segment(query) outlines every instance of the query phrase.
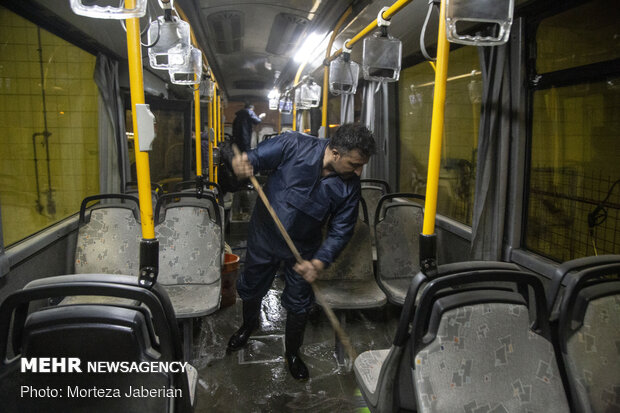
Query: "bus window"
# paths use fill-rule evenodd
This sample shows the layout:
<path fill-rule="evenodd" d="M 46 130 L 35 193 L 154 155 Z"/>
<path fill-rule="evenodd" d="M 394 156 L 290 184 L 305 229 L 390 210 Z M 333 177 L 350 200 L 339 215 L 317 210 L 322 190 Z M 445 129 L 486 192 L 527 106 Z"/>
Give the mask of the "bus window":
<path fill-rule="evenodd" d="M 480 119 L 480 105 L 482 92 L 481 75 L 477 48 L 463 47 L 451 52 L 446 93 L 445 122 L 437 208 L 436 212 L 471 226 L 475 180 L 476 152 L 478 138 L 478 126 Z M 400 137 L 400 191 L 425 194 L 434 84 L 434 71 L 428 62 L 423 62 L 402 71 L 399 83 Z"/>
<path fill-rule="evenodd" d="M 538 28 L 536 37 L 537 49 L 536 71 L 541 74 L 585 65 L 620 58 L 620 39 L 618 35 L 618 28 L 619 8 L 604 0 L 596 0 L 543 20 Z"/>
<path fill-rule="evenodd" d="M 609 72 L 610 65 L 600 60 L 618 58 L 618 40 L 614 38 L 620 13 L 617 7 L 609 7 L 604 1 L 595 1 L 541 21 L 535 39 L 537 45 L 536 68 L 540 71 L 553 71 L 539 76 L 541 86 L 532 91 L 531 146 L 529 177 L 529 195 L 525 242 L 528 249 L 560 262 L 590 255 L 620 253 L 620 231 L 617 224 L 620 217 L 620 148 L 618 141 L 620 119 L 620 72 Z M 585 75 L 584 64 L 599 64 L 597 77 Z"/>
<path fill-rule="evenodd" d="M 78 211 L 81 201 L 85 196 L 99 192 L 98 113 L 98 92 L 93 77 L 95 57 L 0 6 L 0 36 L 2 43 L 0 58 L 0 202 L 2 206 L 2 226 L 5 245 L 11 245 Z"/>

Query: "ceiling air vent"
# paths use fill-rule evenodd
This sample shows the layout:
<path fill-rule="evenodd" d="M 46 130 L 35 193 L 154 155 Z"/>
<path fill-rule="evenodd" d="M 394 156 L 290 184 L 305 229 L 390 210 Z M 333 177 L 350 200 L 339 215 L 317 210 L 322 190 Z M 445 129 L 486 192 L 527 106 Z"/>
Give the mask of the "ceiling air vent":
<path fill-rule="evenodd" d="M 296 15 L 284 13 L 280 13 L 275 17 L 266 48 L 267 52 L 277 55 L 281 55 L 291 50 L 296 44 L 300 36 L 303 32 L 308 24 L 308 20 L 302 17 Z"/>
<path fill-rule="evenodd" d="M 264 89 L 265 87 L 265 82 L 256 80 L 241 80 L 233 82 L 234 88 L 239 89 L 246 89 L 257 90 Z"/>
<path fill-rule="evenodd" d="M 210 14 L 207 18 L 207 22 L 211 37 L 214 41 L 215 45 L 216 53 L 223 54 L 229 54 L 240 51 L 242 47 L 242 39 L 244 35 L 243 22 L 243 13 L 236 11 L 223 11 Z"/>

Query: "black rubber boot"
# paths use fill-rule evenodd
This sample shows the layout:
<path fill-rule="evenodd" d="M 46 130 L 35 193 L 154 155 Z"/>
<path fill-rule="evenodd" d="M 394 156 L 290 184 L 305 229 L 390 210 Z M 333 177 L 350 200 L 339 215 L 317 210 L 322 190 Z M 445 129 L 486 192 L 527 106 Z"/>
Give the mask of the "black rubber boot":
<path fill-rule="evenodd" d="M 260 306 L 261 308 L 262 299 L 251 300 L 243 301 L 243 325 L 233 334 L 229 340 L 227 348 L 228 351 L 236 351 L 245 346 L 247 343 L 253 331 L 258 328 L 259 324 Z"/>
<path fill-rule="evenodd" d="M 285 357 L 289 370 L 294 378 L 298 380 L 307 380 L 309 376 L 308 370 L 305 364 L 302 360 L 299 354 L 299 350 L 303 342 L 305 328 L 308 317 L 307 313 L 301 314 L 296 314 L 289 311 L 287 314 L 285 336 Z"/>

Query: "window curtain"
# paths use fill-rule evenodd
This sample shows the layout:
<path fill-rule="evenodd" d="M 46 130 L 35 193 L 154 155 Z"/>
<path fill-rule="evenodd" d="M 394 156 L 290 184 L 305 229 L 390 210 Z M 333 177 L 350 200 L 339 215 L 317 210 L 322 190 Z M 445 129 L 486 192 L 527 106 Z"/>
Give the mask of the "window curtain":
<path fill-rule="evenodd" d="M 354 95 L 344 94 L 341 95 L 340 118 L 340 124 L 342 124 L 354 122 Z"/>
<path fill-rule="evenodd" d="M 118 62 L 109 58 L 103 54 L 98 54 L 96 61 L 94 75 L 94 80 L 99 90 L 99 149 L 100 171 L 100 193 L 114 193 L 123 192 L 130 173 L 130 169 L 123 106 L 120 93 L 118 67 Z"/>
<path fill-rule="evenodd" d="M 509 43 L 500 47 L 479 47 L 483 85 L 483 90 L 479 136 L 472 230 L 471 259 L 480 260 L 502 260 L 502 246 L 505 234 L 506 224 L 507 190 L 510 177 L 509 163 L 512 125 L 511 120 L 512 105 L 511 100 L 511 68 Z"/>
<path fill-rule="evenodd" d="M 370 130 L 372 131 L 375 138 L 377 152 L 370 160 L 364 169 L 361 178 L 367 178 L 381 179 L 389 182 L 388 155 L 390 151 L 389 133 L 388 92 L 388 86 L 386 82 L 369 81 L 364 87 L 363 92 L 361 122 Z"/>

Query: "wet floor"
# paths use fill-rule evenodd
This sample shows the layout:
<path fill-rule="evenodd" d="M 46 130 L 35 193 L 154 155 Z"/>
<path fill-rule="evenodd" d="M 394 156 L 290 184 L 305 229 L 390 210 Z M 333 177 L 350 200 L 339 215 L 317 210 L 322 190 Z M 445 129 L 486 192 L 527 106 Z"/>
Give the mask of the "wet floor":
<path fill-rule="evenodd" d="M 310 370 L 310 379 L 304 382 L 297 381 L 291 377 L 284 360 L 284 332 L 286 311 L 280 306 L 280 296 L 285 282 L 276 277 L 273 287 L 263 301 L 260 318 L 261 326 L 252 336 L 246 348 L 234 353 L 227 354 L 226 347 L 229 338 L 240 325 L 242 318 L 241 300 L 203 319 L 196 334 L 194 366 L 199 370 L 196 413 L 239 412 L 358 412 L 367 411 L 348 361 L 344 366 L 339 366 L 334 353 L 334 333 L 325 315 L 319 310 L 307 324 L 301 355 Z M 381 310 L 347 311 L 345 329 L 358 353 L 372 349 L 388 348 L 393 339 L 397 321 L 397 311 L 393 307 Z M 234 251 L 243 258 L 243 249 Z"/>

